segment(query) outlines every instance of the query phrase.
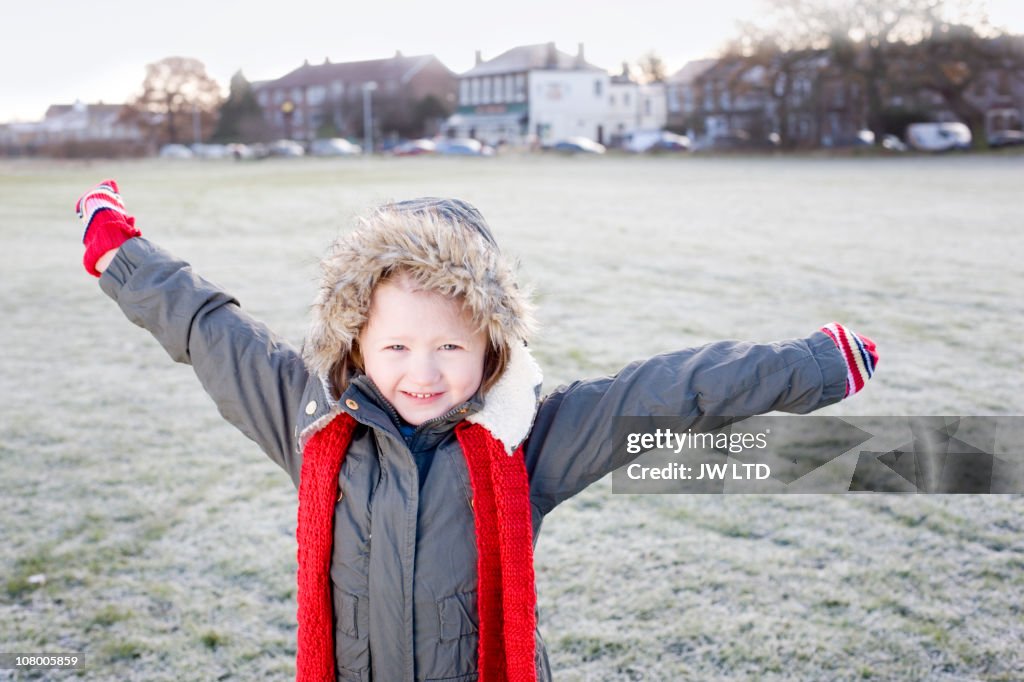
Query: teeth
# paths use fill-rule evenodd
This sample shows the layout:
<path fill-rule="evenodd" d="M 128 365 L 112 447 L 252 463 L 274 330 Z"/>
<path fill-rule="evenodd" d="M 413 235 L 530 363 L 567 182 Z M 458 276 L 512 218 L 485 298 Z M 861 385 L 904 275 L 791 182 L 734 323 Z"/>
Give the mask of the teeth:
<path fill-rule="evenodd" d="M 426 398 L 430 397 L 435 394 L 431 393 L 416 393 L 410 392 L 409 394 L 414 397 L 417 398 Z"/>

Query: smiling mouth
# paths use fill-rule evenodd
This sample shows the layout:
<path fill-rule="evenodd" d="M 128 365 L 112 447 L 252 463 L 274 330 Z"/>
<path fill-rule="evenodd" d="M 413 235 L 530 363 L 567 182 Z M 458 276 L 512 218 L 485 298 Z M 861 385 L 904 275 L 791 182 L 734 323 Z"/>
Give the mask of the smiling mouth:
<path fill-rule="evenodd" d="M 436 396 L 440 395 L 440 393 L 419 393 L 415 392 L 405 391 L 404 393 L 409 396 L 418 399 L 425 399 L 432 398 Z"/>

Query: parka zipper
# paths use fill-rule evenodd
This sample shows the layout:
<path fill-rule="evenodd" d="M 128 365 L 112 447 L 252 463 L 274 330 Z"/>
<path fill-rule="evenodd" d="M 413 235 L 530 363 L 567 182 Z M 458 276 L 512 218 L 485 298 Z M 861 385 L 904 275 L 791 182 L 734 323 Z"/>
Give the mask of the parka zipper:
<path fill-rule="evenodd" d="M 413 450 L 411 446 L 421 434 L 423 429 L 431 427 L 444 422 L 458 415 L 467 412 L 467 408 L 469 401 L 464 402 L 452 408 L 447 412 L 440 416 L 426 421 L 416 427 L 410 441 L 406 443 L 403 437 L 402 441 L 411 454 Z M 381 405 L 382 404 L 392 420 L 392 422 L 396 427 L 403 422 L 393 405 L 382 395 L 377 387 L 372 381 L 368 381 L 367 384 Z"/>

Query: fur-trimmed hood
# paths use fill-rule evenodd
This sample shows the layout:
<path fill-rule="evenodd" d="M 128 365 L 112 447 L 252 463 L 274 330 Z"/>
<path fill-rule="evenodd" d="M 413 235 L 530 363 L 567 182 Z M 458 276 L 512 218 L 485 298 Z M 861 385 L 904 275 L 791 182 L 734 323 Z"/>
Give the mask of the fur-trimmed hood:
<path fill-rule="evenodd" d="M 302 355 L 311 372 L 327 380 L 333 369 L 351 353 L 353 344 L 366 321 L 373 287 L 389 272 L 399 267 L 407 272 L 418 287 L 463 299 L 475 323 L 485 330 L 494 345 L 511 349 L 526 342 L 534 327 L 532 308 L 525 293 L 516 284 L 513 265 L 502 255 L 481 213 L 471 205 L 458 199 L 425 198 L 382 205 L 360 220 L 356 230 L 336 240 L 322 261 L 320 289 L 312 307 L 312 321 Z"/>

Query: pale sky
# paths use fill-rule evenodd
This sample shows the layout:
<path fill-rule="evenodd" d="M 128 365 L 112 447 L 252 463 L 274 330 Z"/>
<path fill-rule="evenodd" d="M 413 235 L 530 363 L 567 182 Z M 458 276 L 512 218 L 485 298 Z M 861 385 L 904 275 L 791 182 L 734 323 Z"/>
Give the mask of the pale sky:
<path fill-rule="evenodd" d="M 172 3 L 117 0 L 56 1 L 8 3 L 2 14 L 4 29 L 0 44 L 0 121 L 41 119 L 49 104 L 82 101 L 122 102 L 132 97 L 143 82 L 145 65 L 171 55 L 198 58 L 225 90 L 231 75 L 240 68 L 250 80 L 277 79 L 306 60 L 318 64 L 328 57 L 334 62 L 391 57 L 397 49 L 407 55 L 434 54 L 457 74 L 470 68 L 478 48 L 486 60 L 518 45 L 555 41 L 560 50 L 574 54 L 582 41 L 588 61 L 616 73 L 624 60 L 635 61 L 648 51 L 657 51 L 672 73 L 689 60 L 711 56 L 735 31 L 736 20 L 756 18 L 760 0 L 517 0 L 505 3 L 470 2 L 463 0 L 332 1 L 310 0 L 226 0 L 178 0 Z M 1024 0 L 988 0 L 991 21 L 1016 33 L 1024 33 Z"/>

